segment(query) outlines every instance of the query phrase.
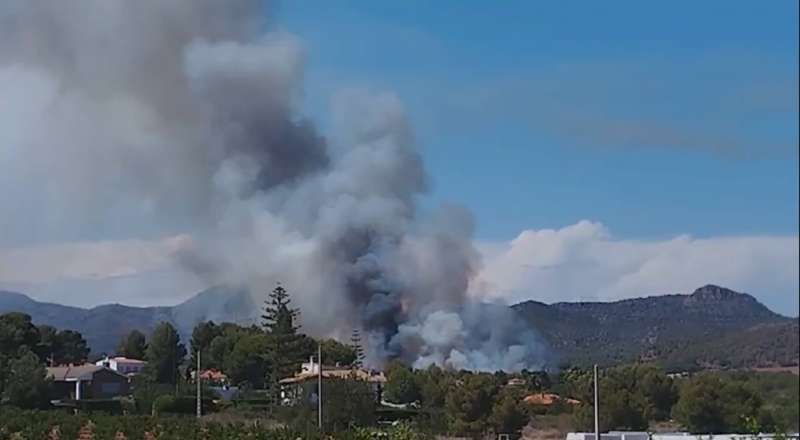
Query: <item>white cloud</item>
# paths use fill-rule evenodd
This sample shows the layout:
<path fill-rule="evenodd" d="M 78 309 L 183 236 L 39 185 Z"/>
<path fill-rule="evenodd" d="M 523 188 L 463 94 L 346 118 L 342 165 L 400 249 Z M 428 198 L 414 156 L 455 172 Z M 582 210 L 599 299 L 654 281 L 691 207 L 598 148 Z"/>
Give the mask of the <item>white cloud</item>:
<path fill-rule="evenodd" d="M 627 240 L 613 237 L 605 226 L 598 222 L 582 221 L 559 229 L 526 230 L 509 242 L 485 242 L 477 244 L 483 258 L 483 268 L 471 284 L 471 294 L 487 299 L 512 303 L 529 299 L 547 302 L 590 300 L 613 300 L 650 295 L 690 292 L 702 285 L 711 283 L 750 293 L 774 310 L 787 315 L 798 315 L 798 236 L 735 236 L 697 239 L 684 235 L 662 240 Z M 174 304 L 208 286 L 181 266 L 176 257 L 194 245 L 190 236 L 180 235 L 159 240 L 128 240 L 68 243 L 0 250 L 0 288 L 22 291 L 39 299 L 84 306 L 115 302 L 137 305 L 157 305 Z"/>
<path fill-rule="evenodd" d="M 663 240 L 628 240 L 614 238 L 601 223 L 582 221 L 560 229 L 525 230 L 510 242 L 479 244 L 484 257 L 484 267 L 471 286 L 473 295 L 510 302 L 530 299 L 547 302 L 590 300 L 613 300 L 650 295 L 692 292 L 695 288 L 711 283 L 750 293 L 774 310 L 784 314 L 796 316 L 798 308 L 798 236 L 742 236 L 699 238 L 683 235 Z"/>
<path fill-rule="evenodd" d="M 117 302 L 132 305 L 172 305 L 204 287 L 201 281 L 181 268 L 177 256 L 192 246 L 192 238 L 183 234 L 158 240 L 126 240 L 62 243 L 7 249 L 0 248 L 0 289 L 19 291 L 28 294 L 37 299 L 71 305 L 86 306 Z"/>
<path fill-rule="evenodd" d="M 39 283 L 66 280 L 101 279 L 134 275 L 162 268 L 170 263 L 174 254 L 191 246 L 191 237 L 180 235 L 155 241 L 137 240 L 103 241 L 53 244 L 4 250 L 0 248 L 0 281 L 12 283 Z"/>

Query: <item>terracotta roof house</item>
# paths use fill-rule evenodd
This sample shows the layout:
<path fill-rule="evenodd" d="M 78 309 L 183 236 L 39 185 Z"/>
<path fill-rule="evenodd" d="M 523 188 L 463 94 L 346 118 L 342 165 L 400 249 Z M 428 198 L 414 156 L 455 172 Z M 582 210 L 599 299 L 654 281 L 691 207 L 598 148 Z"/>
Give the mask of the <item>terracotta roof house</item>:
<path fill-rule="evenodd" d="M 107 367 L 90 364 L 51 367 L 47 367 L 47 376 L 53 380 L 55 396 L 58 399 L 79 400 L 89 398 L 108 398 L 129 394 L 129 382 L 126 376 Z"/>
<path fill-rule="evenodd" d="M 207 370 L 202 370 L 199 376 L 201 380 L 210 382 L 219 383 L 226 383 L 228 379 L 227 375 L 220 371 L 215 369 L 209 369 Z"/>
<path fill-rule="evenodd" d="M 555 404 L 561 402 L 571 405 L 576 405 L 580 403 L 578 400 L 567 398 L 563 398 L 557 394 L 547 393 L 537 393 L 526 396 L 523 400 L 527 404 L 531 405 L 546 406 L 550 406 Z"/>

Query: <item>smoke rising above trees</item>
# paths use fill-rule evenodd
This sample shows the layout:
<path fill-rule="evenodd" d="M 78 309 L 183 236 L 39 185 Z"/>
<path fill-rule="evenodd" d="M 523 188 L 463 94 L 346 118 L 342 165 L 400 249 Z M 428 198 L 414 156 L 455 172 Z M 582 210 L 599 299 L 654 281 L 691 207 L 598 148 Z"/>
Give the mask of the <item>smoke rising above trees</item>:
<path fill-rule="evenodd" d="M 420 366 L 433 364 L 486 370 L 541 367 L 547 355 L 538 338 L 509 311 L 473 303 L 465 293 L 481 262 L 471 242 L 472 220 L 467 210 L 447 205 L 421 218 L 415 203 L 428 187 L 425 170 L 400 100 L 392 93 L 344 90 L 332 99 L 333 130 L 324 136 L 299 111 L 305 54 L 300 40 L 269 21 L 261 1 L 156 1 L 113 3 L 95 0 L 69 4 L 57 1 L 31 2 L 15 0 L 0 7 L 0 109 L 0 135 L 6 148 L 0 151 L 0 162 L 13 161 L 0 196 L 3 206 L 46 206 L 32 221 L 3 223 L 11 238 L 27 227 L 42 238 L 56 239 L 161 236 L 178 232 L 187 235 L 175 257 L 183 268 L 209 285 L 244 285 L 257 296 L 281 280 L 291 287 L 307 333 L 346 340 L 355 323 L 361 329 L 368 365 L 396 358 Z"/>

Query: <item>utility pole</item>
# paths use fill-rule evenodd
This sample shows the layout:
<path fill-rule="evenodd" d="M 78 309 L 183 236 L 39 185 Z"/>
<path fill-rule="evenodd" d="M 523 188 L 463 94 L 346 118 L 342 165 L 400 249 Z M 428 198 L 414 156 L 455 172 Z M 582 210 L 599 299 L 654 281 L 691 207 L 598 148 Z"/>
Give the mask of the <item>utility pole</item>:
<path fill-rule="evenodd" d="M 197 418 L 201 418 L 202 414 L 202 410 L 201 403 L 202 403 L 201 396 L 201 377 L 200 373 L 201 365 L 201 351 L 199 348 L 197 351 L 197 362 L 196 377 L 195 375 L 197 389 L 196 392 L 196 412 Z"/>
<path fill-rule="evenodd" d="M 180 395 L 180 381 L 178 367 L 178 358 L 177 360 L 178 354 L 177 347 L 175 347 L 173 351 L 172 360 L 173 366 L 172 370 L 173 378 L 175 386 L 175 395 L 176 397 Z"/>
<path fill-rule="evenodd" d="M 322 373 L 321 350 L 321 343 L 318 343 L 318 359 L 317 357 L 318 365 L 318 428 L 320 432 L 322 432 L 323 418 L 322 409 L 323 411 L 322 398 Z"/>
<path fill-rule="evenodd" d="M 601 440 L 600 434 L 599 415 L 599 395 L 598 372 L 598 367 L 595 363 L 593 371 L 594 373 L 594 422 L 595 440 Z"/>

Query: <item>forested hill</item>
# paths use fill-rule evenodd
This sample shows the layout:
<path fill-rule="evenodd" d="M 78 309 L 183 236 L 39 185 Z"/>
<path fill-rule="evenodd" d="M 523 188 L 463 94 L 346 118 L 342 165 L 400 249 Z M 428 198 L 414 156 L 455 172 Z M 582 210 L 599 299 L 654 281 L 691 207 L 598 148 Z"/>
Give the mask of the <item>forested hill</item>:
<path fill-rule="evenodd" d="M 596 363 L 603 365 L 640 359 L 657 361 L 672 370 L 715 367 L 730 367 L 741 368 L 798 365 L 798 321 L 774 313 L 750 295 L 708 284 L 688 295 L 680 294 L 646 297 L 613 302 L 587 302 L 546 304 L 534 301 L 528 301 L 512 306 L 546 338 L 561 357 L 562 363 L 586 365 Z"/>
<path fill-rule="evenodd" d="M 741 368 L 798 365 L 798 320 L 775 314 L 751 296 L 709 284 L 688 295 L 665 295 L 611 302 L 588 302 L 547 304 L 529 301 L 512 306 L 548 340 L 562 364 L 588 365 L 594 363 L 603 365 L 639 359 L 657 361 L 671 370 L 724 367 Z M 34 323 L 50 325 L 60 329 L 74 329 L 83 334 L 95 355 L 105 352 L 112 352 L 121 337 L 136 328 L 148 334 L 160 320 L 172 323 L 186 341 L 196 323 L 204 320 L 225 321 L 246 325 L 255 323 L 259 307 L 244 289 L 217 287 L 199 293 L 187 301 L 173 307 L 132 307 L 115 304 L 85 309 L 35 301 L 23 294 L 0 291 L 0 314 L 14 311 L 29 314 Z"/>

